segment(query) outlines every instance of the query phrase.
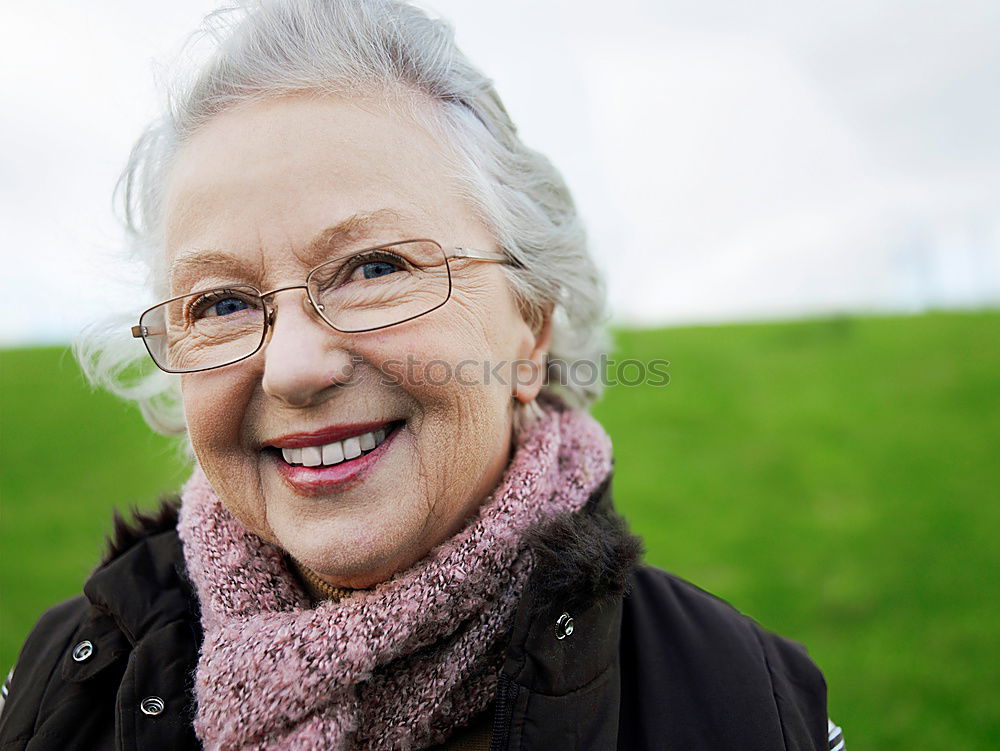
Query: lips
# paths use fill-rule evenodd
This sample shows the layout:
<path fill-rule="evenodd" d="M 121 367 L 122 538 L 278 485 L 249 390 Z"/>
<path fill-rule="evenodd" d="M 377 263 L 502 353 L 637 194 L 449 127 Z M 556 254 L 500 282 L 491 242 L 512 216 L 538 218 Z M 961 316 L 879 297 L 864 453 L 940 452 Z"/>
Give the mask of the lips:
<path fill-rule="evenodd" d="M 281 453 L 284 460 L 291 465 L 299 465 L 308 467 L 331 466 L 354 459 L 377 448 L 386 438 L 392 428 L 401 424 L 397 422 L 357 435 L 319 445 L 305 446 L 301 448 L 282 448 Z"/>
<path fill-rule="evenodd" d="M 334 425 L 314 431 L 289 434 L 282 436 L 271 441 L 266 445 L 279 449 L 294 449 L 315 446 L 321 446 L 337 441 L 375 431 L 381 428 L 388 432 L 394 421 L 380 421 L 374 422 Z"/>
<path fill-rule="evenodd" d="M 286 485 L 300 495 L 312 496 L 344 491 L 362 481 L 378 464 L 388 451 L 406 422 L 402 420 L 388 423 L 369 423 L 351 426 L 352 433 L 359 428 L 375 428 L 360 435 L 369 437 L 366 445 L 374 444 L 374 448 L 361 449 L 359 435 L 348 435 L 340 441 L 328 441 L 328 435 L 344 435 L 346 431 L 341 427 L 305 434 L 297 434 L 279 439 L 285 447 L 267 446 L 267 453 L 271 454 L 272 465 Z M 291 442 L 305 444 L 295 447 L 287 447 Z M 378 442 L 374 433 L 384 432 Z"/>

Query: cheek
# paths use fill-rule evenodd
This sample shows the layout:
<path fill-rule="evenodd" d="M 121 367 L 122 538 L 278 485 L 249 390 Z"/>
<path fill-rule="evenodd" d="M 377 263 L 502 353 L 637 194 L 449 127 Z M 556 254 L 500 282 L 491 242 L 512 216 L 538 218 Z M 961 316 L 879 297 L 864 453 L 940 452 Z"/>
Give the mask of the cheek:
<path fill-rule="evenodd" d="M 452 415 L 452 420 L 460 417 L 473 418 L 492 402 L 503 399 L 507 390 L 508 369 L 506 348 L 493 338 L 487 326 L 476 316 L 464 316 L 462 307 L 456 304 L 452 309 L 404 350 L 406 354 L 393 362 L 394 366 L 403 373 L 405 387 L 426 410 L 440 408 L 462 411 L 462 415 Z"/>
<path fill-rule="evenodd" d="M 182 396 L 191 444 L 201 466 L 212 483 L 222 493 L 226 493 L 236 483 L 245 483 L 253 477 L 251 464 L 254 457 L 249 454 L 243 429 L 249 406 L 252 387 L 246 380 L 237 378 L 238 373 L 210 371 L 182 376 Z"/>
<path fill-rule="evenodd" d="M 239 388 L 234 388 L 233 379 L 221 379 L 212 372 L 182 375 L 181 388 L 185 414 L 192 443 L 199 457 L 227 449 L 239 441 L 241 419 L 244 411 Z"/>
<path fill-rule="evenodd" d="M 496 336 L 487 316 L 482 309 L 456 304 L 407 349 L 407 358 L 396 362 L 406 362 L 404 387 L 418 406 L 422 421 L 417 427 L 420 445 L 418 460 L 423 464 L 421 474 L 445 486 L 463 487 L 479 479 L 496 454 L 506 448 L 505 425 L 508 419 L 512 388 L 509 382 L 511 351 L 506 336 Z M 450 495 L 439 488 L 428 495 L 432 498 Z"/>
<path fill-rule="evenodd" d="M 238 379 L 239 372 L 210 371 L 182 376 L 181 390 L 191 443 L 199 463 L 210 483 L 226 506 L 244 526 L 264 539 L 274 541 L 266 519 L 266 512 L 261 491 L 255 452 L 244 447 L 242 426 L 249 407 L 252 385 L 247 378 Z"/>

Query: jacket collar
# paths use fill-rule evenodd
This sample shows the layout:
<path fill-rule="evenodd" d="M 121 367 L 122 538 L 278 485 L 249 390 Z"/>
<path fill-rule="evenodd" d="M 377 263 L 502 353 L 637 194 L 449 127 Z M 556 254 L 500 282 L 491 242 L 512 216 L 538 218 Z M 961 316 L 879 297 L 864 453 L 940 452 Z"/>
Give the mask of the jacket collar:
<path fill-rule="evenodd" d="M 625 522 L 612 508 L 610 474 L 580 513 L 557 518 L 533 535 L 529 543 L 536 563 L 519 607 L 498 689 L 491 747 L 495 751 L 511 748 L 616 748 L 620 699 L 619 649 L 623 598 L 642 551 L 639 539 L 628 532 Z"/>
<path fill-rule="evenodd" d="M 178 620 L 190 621 L 197 628 L 200 621 L 192 588 L 186 577 L 184 559 L 180 541 L 176 533 L 176 506 L 172 503 L 165 503 L 156 517 L 157 525 L 150 524 L 152 517 L 139 517 L 135 526 L 126 529 L 123 536 L 121 527 L 113 545 L 118 545 L 115 556 L 101 565 L 84 585 L 84 593 L 96 611 L 111 617 L 133 645 L 150 632 Z M 120 545 L 124 536 L 127 541 L 126 546 Z"/>
<path fill-rule="evenodd" d="M 571 692 L 588 683 L 617 656 L 617 641 L 608 638 L 620 621 L 621 600 L 642 551 L 640 540 L 629 533 L 623 518 L 614 511 L 611 496 L 611 478 L 610 474 L 593 494 L 581 513 L 565 515 L 554 519 L 529 537 L 529 546 L 535 559 L 535 565 L 517 614 L 507 663 L 513 678 L 546 694 L 555 695 Z"/>
<path fill-rule="evenodd" d="M 179 630 L 185 634 L 182 640 L 192 646 L 185 659 L 195 660 L 201 636 L 200 621 L 192 588 L 185 578 L 183 556 L 176 532 L 170 525 L 170 519 L 176 520 L 176 508 L 165 504 L 156 516 L 142 516 L 129 528 L 118 518 L 116 538 L 111 545 L 116 554 L 101 564 L 84 586 L 84 594 L 92 606 L 76 630 L 70 642 L 76 646 L 62 660 L 61 675 L 67 681 L 77 683 L 87 680 L 130 653 L 141 640 L 150 634 L 168 629 L 174 634 Z M 167 640 L 171 643 L 179 643 L 175 634 Z M 81 648 L 86 650 L 86 657 L 78 658 Z"/>

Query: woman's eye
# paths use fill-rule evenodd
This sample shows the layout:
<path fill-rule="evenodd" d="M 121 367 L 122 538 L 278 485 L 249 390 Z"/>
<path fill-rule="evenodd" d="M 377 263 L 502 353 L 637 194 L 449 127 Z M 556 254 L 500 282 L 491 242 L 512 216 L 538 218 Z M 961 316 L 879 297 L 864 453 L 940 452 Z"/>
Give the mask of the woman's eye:
<path fill-rule="evenodd" d="M 245 311 L 254 307 L 252 303 L 246 299 L 232 294 L 218 293 L 212 293 L 195 300 L 190 309 L 191 316 L 198 319 L 209 318 L 216 318 L 228 316 Z"/>
<path fill-rule="evenodd" d="M 351 284 L 373 281 L 393 276 L 393 283 L 398 282 L 400 271 L 405 276 L 412 268 L 412 261 L 401 254 L 383 249 L 378 249 L 360 253 L 342 262 L 329 264 L 316 270 L 312 277 L 312 282 L 320 292 L 325 292 L 337 290 Z"/>
<path fill-rule="evenodd" d="M 386 261 L 372 261 L 364 263 L 360 266 L 364 279 L 372 279 L 390 274 L 400 270 L 396 265 Z"/>
<path fill-rule="evenodd" d="M 230 297 L 215 303 L 207 308 L 206 313 L 208 315 L 224 316 L 244 310 L 249 307 L 245 300 Z"/>

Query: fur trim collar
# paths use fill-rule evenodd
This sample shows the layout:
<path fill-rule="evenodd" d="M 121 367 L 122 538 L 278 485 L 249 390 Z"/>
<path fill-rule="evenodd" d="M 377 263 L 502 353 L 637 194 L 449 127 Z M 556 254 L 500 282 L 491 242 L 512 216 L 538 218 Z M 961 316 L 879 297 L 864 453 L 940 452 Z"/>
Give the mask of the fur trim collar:
<path fill-rule="evenodd" d="M 145 511 L 133 506 L 130 510 L 123 513 L 116 509 L 113 514 L 111 533 L 105 539 L 105 550 L 98 568 L 102 568 L 134 546 L 145 538 L 176 528 L 180 507 L 180 496 L 176 494 L 160 495 L 159 504 L 153 509 Z"/>

